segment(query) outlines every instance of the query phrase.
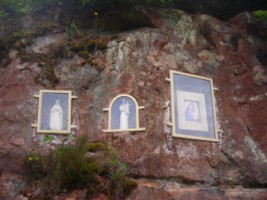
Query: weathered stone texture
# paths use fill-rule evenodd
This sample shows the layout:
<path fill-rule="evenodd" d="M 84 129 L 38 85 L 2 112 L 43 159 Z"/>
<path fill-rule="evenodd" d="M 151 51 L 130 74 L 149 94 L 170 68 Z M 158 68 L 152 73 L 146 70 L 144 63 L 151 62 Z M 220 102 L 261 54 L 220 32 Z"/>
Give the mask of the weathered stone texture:
<path fill-rule="evenodd" d="M 129 200 L 155 199 L 181 200 L 186 200 L 190 199 L 199 200 L 242 200 L 251 200 L 266 199 L 267 195 L 266 194 L 266 189 L 246 189 L 238 187 L 234 188 L 230 188 L 208 187 L 192 186 L 188 185 L 187 187 L 181 186 L 180 184 L 166 181 L 140 180 L 138 182 L 139 187 L 126 199 Z"/>
<path fill-rule="evenodd" d="M 53 67 L 60 82 L 55 85 L 55 89 L 65 89 L 72 90 L 74 95 L 78 96 L 77 100 L 73 100 L 73 122 L 78 126 L 75 132 L 77 136 L 87 134 L 91 140 L 109 140 L 119 152 L 121 160 L 126 163 L 130 174 L 136 177 L 153 178 L 159 180 L 150 183 L 139 181 L 139 186 L 128 199 L 232 199 L 267 199 L 266 189 L 255 189 L 259 187 L 266 188 L 267 182 L 267 138 L 266 113 L 265 109 L 267 96 L 266 83 L 266 67 L 255 57 L 254 48 L 262 41 L 255 36 L 250 35 L 247 31 L 233 20 L 226 23 L 205 15 L 198 15 L 192 16 L 178 10 L 147 10 L 146 15 L 157 28 L 146 28 L 118 34 L 117 38 L 110 41 L 106 50 L 100 50 L 95 53 L 95 65 L 102 68 L 93 67 L 88 64 L 73 69 L 73 65 L 81 62 L 77 56 L 71 59 L 63 59 Z M 17 57 L 5 68 L 0 69 L 0 109 L 0 128 L 0 188 L 6 188 L 9 182 L 5 174 L 9 173 L 19 175 L 22 169 L 23 152 L 28 149 L 33 149 L 38 138 L 31 124 L 36 123 L 38 102 L 33 96 L 41 89 L 53 89 L 45 85 L 41 86 L 35 82 L 34 77 L 41 71 L 36 63 L 27 62 L 22 65 Z M 218 90 L 215 94 L 219 128 L 223 131 L 220 135 L 220 141 L 216 143 L 202 141 L 172 138 L 170 127 L 166 126 L 166 122 L 170 121 L 170 98 L 169 83 L 164 79 L 168 77 L 170 69 L 205 76 L 213 79 Z M 140 111 L 140 121 L 141 127 L 145 127 L 147 131 L 132 133 L 103 133 L 102 130 L 107 128 L 107 113 L 103 111 L 114 97 L 122 92 L 134 96 L 145 109 Z M 56 36 L 47 36 L 49 41 L 42 37 L 36 40 L 36 44 L 31 45 L 32 50 L 42 54 L 47 52 L 46 46 L 60 38 L 57 34 Z M 12 185 L 0 193 L 1 199 L 13 197 L 19 190 Z M 163 179 L 174 180 L 174 182 L 164 182 Z M 23 186 L 18 178 L 18 188 Z M 231 185 L 235 189 L 223 189 Z M 251 187 L 246 190 L 242 187 Z"/>

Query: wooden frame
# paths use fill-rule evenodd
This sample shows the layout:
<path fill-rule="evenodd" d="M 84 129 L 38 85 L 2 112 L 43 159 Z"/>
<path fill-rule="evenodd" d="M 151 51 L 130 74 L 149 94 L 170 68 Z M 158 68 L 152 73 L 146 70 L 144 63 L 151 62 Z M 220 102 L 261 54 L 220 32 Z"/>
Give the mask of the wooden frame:
<path fill-rule="evenodd" d="M 76 96 L 72 96 L 71 91 L 61 90 L 40 90 L 39 94 L 33 96 L 39 99 L 37 124 L 33 124 L 32 126 L 37 128 L 37 133 L 54 134 L 71 134 L 71 128 L 75 128 L 77 126 L 71 124 L 71 102 L 73 98 L 77 98 Z"/>
<path fill-rule="evenodd" d="M 221 131 L 217 129 L 216 116 L 214 100 L 214 93 L 213 91 L 218 89 L 213 87 L 213 80 L 209 78 L 204 77 L 170 70 L 170 78 L 166 80 L 171 82 L 170 86 L 171 96 L 171 120 L 173 122 L 168 125 L 172 126 L 172 136 L 176 137 L 201 140 L 217 142 L 218 140 L 218 132 Z"/>
<path fill-rule="evenodd" d="M 135 98 L 129 95 L 125 94 L 121 94 L 121 95 L 116 96 L 111 102 L 108 108 L 103 109 L 104 111 L 108 111 L 108 129 L 103 130 L 103 132 L 120 132 L 139 131 L 143 131 L 146 129 L 144 128 L 140 128 L 139 123 L 139 111 L 140 109 L 144 109 L 144 106 L 139 106 L 138 103 Z"/>

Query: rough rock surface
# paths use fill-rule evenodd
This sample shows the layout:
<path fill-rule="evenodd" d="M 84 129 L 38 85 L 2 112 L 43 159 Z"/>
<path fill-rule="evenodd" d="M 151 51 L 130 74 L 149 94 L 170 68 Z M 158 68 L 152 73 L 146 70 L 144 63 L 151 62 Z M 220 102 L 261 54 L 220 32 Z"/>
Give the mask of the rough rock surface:
<path fill-rule="evenodd" d="M 78 126 L 73 132 L 74 136 L 88 135 L 91 140 L 107 140 L 113 143 L 121 158 L 127 165 L 129 173 L 137 179 L 138 187 L 127 199 L 151 199 L 267 199 L 267 129 L 265 108 L 267 100 L 267 76 L 266 67 L 255 54 L 255 50 L 262 43 L 261 39 L 250 33 L 244 24 L 250 24 L 249 20 L 242 15 L 226 23 L 205 15 L 189 15 L 180 10 L 143 10 L 156 28 L 145 28 L 118 34 L 115 39 L 111 40 L 105 50 L 98 50 L 95 54 L 95 66 L 101 66 L 101 70 L 88 64 L 73 69 L 73 65 L 79 62 L 79 58 L 63 59 L 54 66 L 58 81 L 54 89 L 70 89 L 78 98 L 73 101 L 72 122 Z M 53 89 L 47 84 L 37 84 L 35 78 L 42 68 L 35 61 L 22 63 L 18 54 L 13 57 L 12 61 L 7 67 L 0 69 L 0 111 L 0 199 L 15 199 L 25 184 L 22 166 L 24 151 L 35 148 L 42 135 L 37 135 L 35 129 L 30 126 L 37 121 L 38 100 L 32 96 L 38 93 L 40 89 Z M 171 69 L 212 78 L 218 90 L 215 95 L 218 125 L 222 132 L 218 143 L 175 138 L 171 138 L 171 130 L 166 124 L 170 119 L 170 86 L 166 79 Z M 102 130 L 107 128 L 108 114 L 103 111 L 114 97 L 122 93 L 133 95 L 145 109 L 140 111 L 140 123 L 147 131 L 118 133 L 103 133 Z M 47 50 L 46 46 L 62 37 L 48 35 L 49 43 L 44 37 L 38 38 L 28 51 L 38 50 L 39 54 L 45 54 Z"/>

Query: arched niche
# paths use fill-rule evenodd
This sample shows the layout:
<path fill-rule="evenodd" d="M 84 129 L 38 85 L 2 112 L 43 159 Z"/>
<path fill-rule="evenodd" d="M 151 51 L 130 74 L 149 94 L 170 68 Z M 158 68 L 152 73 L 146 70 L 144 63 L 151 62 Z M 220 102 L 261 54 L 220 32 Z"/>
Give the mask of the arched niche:
<path fill-rule="evenodd" d="M 102 130 L 105 132 L 117 132 L 138 131 L 144 131 L 145 129 L 146 128 L 141 128 L 139 124 L 139 111 L 140 109 L 144 109 L 144 106 L 139 106 L 138 103 L 135 98 L 127 94 L 122 94 L 117 96 L 116 96 L 111 102 L 108 108 L 104 108 L 103 110 L 108 112 L 108 129 Z"/>

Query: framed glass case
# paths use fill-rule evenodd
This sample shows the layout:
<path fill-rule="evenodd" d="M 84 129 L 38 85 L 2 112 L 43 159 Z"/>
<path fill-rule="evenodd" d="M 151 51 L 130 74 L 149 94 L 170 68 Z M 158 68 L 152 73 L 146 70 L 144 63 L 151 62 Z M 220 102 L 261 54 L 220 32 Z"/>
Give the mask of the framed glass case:
<path fill-rule="evenodd" d="M 71 132 L 71 128 L 77 127 L 75 125 L 71 125 L 71 102 L 72 98 L 76 98 L 76 96 L 71 96 L 71 91 L 55 90 L 40 90 L 40 91 L 39 95 L 35 95 L 35 97 L 39 98 L 38 113 L 38 115 L 37 124 L 32 125 L 36 127 L 37 127 L 37 133 L 49 133 L 68 134 Z"/>
<path fill-rule="evenodd" d="M 169 79 L 171 83 L 170 92 L 171 90 L 171 116 L 172 136 L 175 137 L 187 138 L 194 139 L 212 141 L 218 141 L 218 137 L 216 123 L 216 116 L 214 100 L 214 90 L 213 83 L 212 79 L 171 70 Z"/>

